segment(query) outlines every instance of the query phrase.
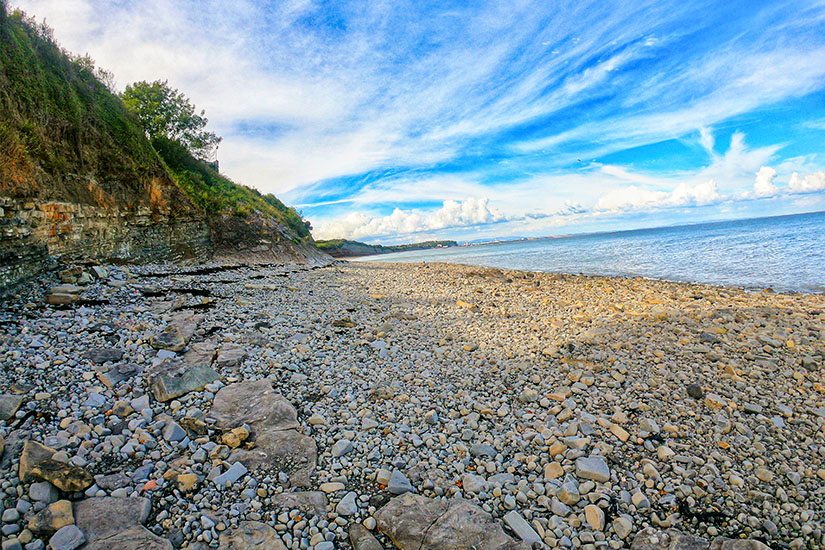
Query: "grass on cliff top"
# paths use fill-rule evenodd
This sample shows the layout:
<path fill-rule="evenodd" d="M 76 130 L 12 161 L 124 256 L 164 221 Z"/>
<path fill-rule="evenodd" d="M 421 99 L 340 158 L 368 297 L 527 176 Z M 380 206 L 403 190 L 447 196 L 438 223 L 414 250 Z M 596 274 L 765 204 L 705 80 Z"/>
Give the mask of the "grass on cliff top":
<path fill-rule="evenodd" d="M 275 217 L 281 224 L 291 228 L 302 240 L 310 237 L 309 224 L 302 219 L 295 209 L 286 206 L 272 194 L 263 195 L 256 190 L 233 182 L 204 162 L 194 158 L 179 142 L 163 138 L 157 138 L 151 142 L 162 158 L 179 187 L 200 207 L 208 213 L 230 213 L 240 216 L 246 216 L 256 212 Z"/>

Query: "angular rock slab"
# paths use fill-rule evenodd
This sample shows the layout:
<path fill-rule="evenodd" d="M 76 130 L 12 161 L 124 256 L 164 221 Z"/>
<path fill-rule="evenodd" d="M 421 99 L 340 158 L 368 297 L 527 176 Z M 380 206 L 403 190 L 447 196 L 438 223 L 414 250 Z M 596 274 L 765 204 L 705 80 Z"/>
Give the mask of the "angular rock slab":
<path fill-rule="evenodd" d="M 163 349 L 175 352 L 180 352 L 184 350 L 186 346 L 186 339 L 183 332 L 180 327 L 174 324 L 168 324 L 163 331 L 150 337 L 149 343 L 152 348 L 159 350 Z"/>
<path fill-rule="evenodd" d="M 707 550 L 710 542 L 703 538 L 684 534 L 674 529 L 669 529 L 666 531 L 659 531 L 652 528 L 647 528 L 637 533 L 634 538 L 631 546 L 631 550 Z"/>
<path fill-rule="evenodd" d="M 21 405 L 23 400 L 22 396 L 10 394 L 0 394 L 0 420 L 6 421 L 12 418 Z"/>
<path fill-rule="evenodd" d="M 219 541 L 221 550 L 286 550 L 286 548 L 275 530 L 271 527 L 263 523 L 252 521 L 246 521 L 240 523 L 238 527 L 221 533 Z"/>
<path fill-rule="evenodd" d="M 447 510 L 427 531 L 420 550 L 530 550 L 530 546 L 525 543 L 516 541 L 505 533 L 500 523 L 489 514 L 476 505 L 462 499 L 456 499 L 451 501 Z"/>
<path fill-rule="evenodd" d="M 165 359 L 157 367 L 153 368 L 149 376 L 151 390 L 156 400 L 163 402 L 179 397 L 193 391 L 199 391 L 208 384 L 219 379 L 220 375 L 211 368 L 204 366 L 190 367 L 178 359 Z"/>
<path fill-rule="evenodd" d="M 268 430 L 262 432 L 258 432 L 255 441 L 255 445 L 252 449 L 236 448 L 230 455 L 229 462 L 239 461 L 251 470 L 263 467 L 277 471 L 285 472 L 290 477 L 290 484 L 294 487 L 306 488 L 310 486 L 309 477 L 317 465 L 317 451 L 315 442 L 312 438 L 301 434 L 294 430 L 286 430 L 280 431 Z"/>
<path fill-rule="evenodd" d="M 305 513 L 314 515 L 319 518 L 326 518 L 328 502 L 327 496 L 322 491 L 304 491 L 300 492 L 286 492 L 271 496 L 272 507 L 278 509 L 298 509 Z"/>
<path fill-rule="evenodd" d="M 258 380 L 232 384 L 220 389 L 213 400 L 210 416 L 216 419 L 216 426 L 225 429 L 231 429 L 248 423 L 254 432 L 265 429 L 285 430 L 298 428 L 297 413 L 294 407 L 283 397 L 274 390 L 268 380 Z"/>
<path fill-rule="evenodd" d="M 770 550 L 770 547 L 759 541 L 747 539 L 731 539 L 723 537 L 717 537 L 711 542 L 709 550 Z"/>
<path fill-rule="evenodd" d="M 383 546 L 361 523 L 352 523 L 349 529 L 349 536 L 351 544 L 354 550 L 384 550 Z"/>
<path fill-rule="evenodd" d="M 446 512 L 448 505 L 446 501 L 430 499 L 424 496 L 406 493 L 392 499 L 375 513 L 379 531 L 389 537 L 400 550 L 418 550 L 421 546 L 428 528 L 440 517 Z"/>
<path fill-rule="evenodd" d="M 216 354 L 217 345 L 211 342 L 198 342 L 190 345 L 190 349 L 185 353 L 183 357 L 187 364 L 191 366 L 211 366 Z"/>
<path fill-rule="evenodd" d="M 25 483 L 42 480 L 50 482 L 59 489 L 65 492 L 72 492 L 85 490 L 92 485 L 94 481 L 92 477 L 86 470 L 66 463 L 56 461 L 51 458 L 56 451 L 34 441 L 29 440 L 24 443 L 23 450 L 20 457 L 18 474 L 20 479 Z"/>
<path fill-rule="evenodd" d="M 83 547 L 83 550 L 174 550 L 173 546 L 169 540 L 158 537 L 142 526 L 137 526 L 126 530 L 107 538 L 98 540 Z"/>
<path fill-rule="evenodd" d="M 132 497 L 119 498 L 115 497 L 96 497 L 73 503 L 73 512 L 75 523 L 84 533 L 89 543 L 99 540 L 106 539 L 122 532 L 146 523 L 151 511 L 151 502 L 148 498 Z"/>

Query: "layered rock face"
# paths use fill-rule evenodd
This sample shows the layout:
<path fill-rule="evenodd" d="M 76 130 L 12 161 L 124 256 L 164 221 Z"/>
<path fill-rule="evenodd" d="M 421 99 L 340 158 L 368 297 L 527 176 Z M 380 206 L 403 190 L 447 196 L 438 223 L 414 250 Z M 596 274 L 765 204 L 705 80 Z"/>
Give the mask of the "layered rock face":
<path fill-rule="evenodd" d="M 141 207 L 132 210 L 99 207 L 74 203 L 22 200 L 0 197 L 0 289 L 10 286 L 44 269 L 61 257 L 113 258 L 131 261 L 177 260 L 206 257 L 211 249 L 211 235 L 209 225 L 195 212 L 183 215 Z"/>

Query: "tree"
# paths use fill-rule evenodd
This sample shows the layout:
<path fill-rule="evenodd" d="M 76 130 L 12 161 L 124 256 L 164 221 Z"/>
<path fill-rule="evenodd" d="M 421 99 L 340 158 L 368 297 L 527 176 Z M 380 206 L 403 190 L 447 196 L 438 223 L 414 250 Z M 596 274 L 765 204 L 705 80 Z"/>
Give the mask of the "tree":
<path fill-rule="evenodd" d="M 150 83 L 143 81 L 128 85 L 121 96 L 127 108 L 136 114 L 148 136 L 152 140 L 163 137 L 181 143 L 192 155 L 201 160 L 208 161 L 214 160 L 217 148 L 222 138 L 204 129 L 208 122 L 204 110 L 197 112 L 195 107 L 184 94 L 169 86 L 168 81 L 157 81 Z"/>

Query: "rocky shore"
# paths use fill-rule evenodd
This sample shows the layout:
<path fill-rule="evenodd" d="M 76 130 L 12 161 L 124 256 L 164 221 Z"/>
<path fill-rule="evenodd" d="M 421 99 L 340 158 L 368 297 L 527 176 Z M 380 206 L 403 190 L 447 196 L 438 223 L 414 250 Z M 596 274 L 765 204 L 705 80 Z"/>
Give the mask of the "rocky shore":
<path fill-rule="evenodd" d="M 216 265 L 199 267 L 86 265 L 41 277 L 4 299 L 0 315 L 0 469 L 3 549 L 336 549 L 379 550 L 564 548 L 657 550 L 700 549 L 825 549 L 825 295 L 790 295 L 645 280 L 523 273 L 462 266 L 337 263 L 328 267 Z"/>

